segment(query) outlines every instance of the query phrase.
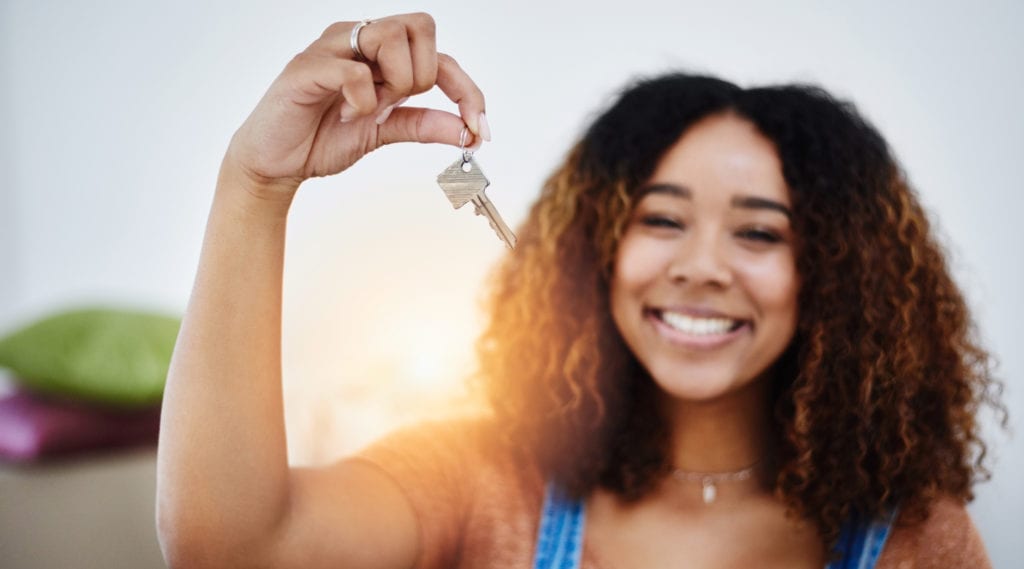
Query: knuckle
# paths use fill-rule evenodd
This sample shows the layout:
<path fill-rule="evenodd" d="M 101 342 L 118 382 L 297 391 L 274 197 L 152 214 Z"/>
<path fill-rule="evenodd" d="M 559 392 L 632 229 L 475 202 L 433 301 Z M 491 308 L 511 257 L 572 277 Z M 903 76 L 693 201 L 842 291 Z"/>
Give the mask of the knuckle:
<path fill-rule="evenodd" d="M 417 114 L 413 127 L 414 131 L 414 135 L 416 139 L 420 139 L 424 138 L 422 133 L 426 132 L 424 124 L 426 117 L 426 113 L 421 112 Z"/>
<path fill-rule="evenodd" d="M 451 56 L 445 53 L 438 52 L 438 65 L 443 65 L 462 69 L 461 68 L 457 61 Z"/>
<path fill-rule="evenodd" d="M 352 66 L 353 79 L 359 81 L 372 82 L 373 80 L 372 72 L 369 66 L 364 63 L 356 62 L 356 64 Z"/>
<path fill-rule="evenodd" d="M 485 102 L 483 94 L 479 89 L 471 85 L 465 92 L 459 101 L 460 106 L 467 105 L 469 109 L 478 109 L 483 110 L 485 107 Z"/>
<path fill-rule="evenodd" d="M 372 81 L 372 73 L 369 67 L 365 64 L 360 62 L 351 61 L 349 62 L 344 62 L 344 71 L 343 73 L 346 81 L 355 82 L 361 82 Z"/>
<path fill-rule="evenodd" d="M 411 24 L 416 30 L 432 35 L 436 32 L 436 23 L 432 16 L 425 12 L 417 12 L 410 15 Z"/>
<path fill-rule="evenodd" d="M 417 94 L 429 91 L 434 85 L 435 81 L 428 77 L 417 77 L 412 87 L 412 92 Z"/>

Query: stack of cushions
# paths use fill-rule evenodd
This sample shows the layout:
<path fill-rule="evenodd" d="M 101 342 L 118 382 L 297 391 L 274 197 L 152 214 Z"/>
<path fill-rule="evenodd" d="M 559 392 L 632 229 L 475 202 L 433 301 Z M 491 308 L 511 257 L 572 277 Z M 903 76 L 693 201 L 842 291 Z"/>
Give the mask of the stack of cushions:
<path fill-rule="evenodd" d="M 0 338 L 0 368 L 7 368 L 16 382 L 13 392 L 0 399 L 0 460 L 29 461 L 48 456 L 61 456 L 78 452 L 152 443 L 156 441 L 159 427 L 159 407 L 172 351 L 180 324 L 177 318 L 152 313 L 102 308 L 66 311 L 27 325 Z"/>

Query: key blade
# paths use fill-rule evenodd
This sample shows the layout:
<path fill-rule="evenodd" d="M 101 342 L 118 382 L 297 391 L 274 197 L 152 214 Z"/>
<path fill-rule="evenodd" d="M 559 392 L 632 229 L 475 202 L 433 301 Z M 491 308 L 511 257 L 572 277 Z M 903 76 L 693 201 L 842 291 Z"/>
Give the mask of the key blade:
<path fill-rule="evenodd" d="M 460 208 L 489 186 L 489 182 L 473 158 L 467 162 L 460 158 L 439 174 L 437 178 L 437 182 L 455 209 Z M 468 172 L 464 167 L 468 167 Z"/>
<path fill-rule="evenodd" d="M 476 207 L 476 214 L 485 216 L 488 220 L 491 227 L 510 250 L 514 249 L 517 239 L 515 235 L 502 218 L 484 192 L 481 192 L 471 198 L 471 200 Z"/>

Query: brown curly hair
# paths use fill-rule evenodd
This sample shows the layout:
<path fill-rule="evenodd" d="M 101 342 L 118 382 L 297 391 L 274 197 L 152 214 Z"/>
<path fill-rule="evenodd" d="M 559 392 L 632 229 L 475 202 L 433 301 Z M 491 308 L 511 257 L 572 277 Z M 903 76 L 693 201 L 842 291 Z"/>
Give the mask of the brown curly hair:
<path fill-rule="evenodd" d="M 746 89 L 712 77 L 672 74 L 635 82 L 594 122 L 546 184 L 521 229 L 518 247 L 493 272 L 489 298 L 490 322 L 477 343 L 481 384 L 506 438 L 575 496 L 584 496 L 600 485 L 630 500 L 640 499 L 669 471 L 667 423 L 655 412 L 657 387 L 623 341 L 610 315 L 609 286 L 615 253 L 638 190 L 651 175 L 659 159 L 690 125 L 709 115 L 730 112 L 750 121 L 775 144 L 794 203 L 794 229 L 799 237 L 798 270 L 801 280 L 799 320 L 794 340 L 774 366 L 773 399 L 778 450 L 775 492 L 792 513 L 815 523 L 823 542 L 834 547 L 844 521 L 853 516 L 879 516 L 896 505 L 913 519 L 924 519 L 930 502 L 941 493 L 968 502 L 973 482 L 990 478 L 976 414 L 982 404 L 991 404 L 1006 425 L 1006 410 L 1000 401 L 1001 385 L 992 375 L 989 355 L 978 345 L 964 298 L 947 271 L 943 250 L 932 236 L 926 216 L 880 134 L 847 103 L 837 101 L 818 87 L 796 85 Z"/>

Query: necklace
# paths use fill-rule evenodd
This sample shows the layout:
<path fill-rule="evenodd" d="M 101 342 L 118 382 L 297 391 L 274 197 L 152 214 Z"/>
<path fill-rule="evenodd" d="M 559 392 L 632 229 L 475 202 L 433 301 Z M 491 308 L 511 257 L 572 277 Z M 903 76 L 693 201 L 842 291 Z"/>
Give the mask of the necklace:
<path fill-rule="evenodd" d="M 733 481 L 741 481 L 749 479 L 753 473 L 756 466 L 761 462 L 760 460 L 740 470 L 729 472 L 694 472 L 677 469 L 672 472 L 672 476 L 678 480 L 685 481 L 700 481 L 702 486 L 702 496 L 704 504 L 710 504 L 717 498 L 717 483 Z"/>

